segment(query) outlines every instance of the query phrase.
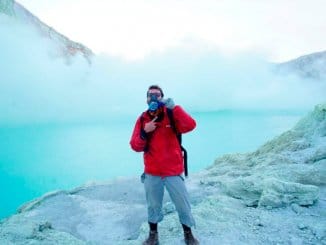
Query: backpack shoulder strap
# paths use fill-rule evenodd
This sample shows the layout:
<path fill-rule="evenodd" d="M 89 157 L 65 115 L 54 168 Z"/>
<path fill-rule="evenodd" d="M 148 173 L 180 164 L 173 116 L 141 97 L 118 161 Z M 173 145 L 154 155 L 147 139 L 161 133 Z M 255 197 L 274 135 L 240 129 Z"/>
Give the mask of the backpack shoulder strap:
<path fill-rule="evenodd" d="M 168 115 L 171 127 L 175 133 L 179 142 L 181 149 L 183 153 L 184 162 L 184 166 L 185 176 L 188 177 L 188 174 L 187 153 L 186 149 L 182 146 L 182 134 L 178 132 L 176 128 L 172 109 L 167 108 L 167 115 Z"/>
<path fill-rule="evenodd" d="M 173 110 L 168 108 L 167 109 L 167 113 L 170 123 L 171 127 L 177 136 L 178 140 L 180 144 L 181 147 L 182 139 L 182 135 L 179 133 L 178 133 L 175 123 L 173 114 Z"/>

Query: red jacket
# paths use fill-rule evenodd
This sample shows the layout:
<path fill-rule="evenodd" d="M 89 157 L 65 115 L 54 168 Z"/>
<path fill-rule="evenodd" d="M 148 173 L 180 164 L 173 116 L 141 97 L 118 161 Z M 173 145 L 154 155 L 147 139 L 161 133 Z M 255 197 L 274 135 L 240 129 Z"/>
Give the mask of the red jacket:
<path fill-rule="evenodd" d="M 144 151 L 144 157 L 145 173 L 157 176 L 173 176 L 182 174 L 184 170 L 183 162 L 183 158 L 179 142 L 174 131 L 171 127 L 169 118 L 165 106 L 164 109 L 164 115 L 163 120 L 156 123 L 157 127 L 153 132 L 146 134 L 146 137 L 142 137 L 141 132 L 147 122 L 151 121 L 150 116 L 145 112 L 137 119 L 130 142 L 131 148 L 137 152 L 141 152 Z M 173 110 L 173 116 L 175 123 L 176 130 L 180 133 L 185 133 L 191 131 L 196 127 L 196 123 L 194 119 L 181 108 L 183 107 L 176 105 Z M 145 147 L 148 149 L 145 151 Z"/>

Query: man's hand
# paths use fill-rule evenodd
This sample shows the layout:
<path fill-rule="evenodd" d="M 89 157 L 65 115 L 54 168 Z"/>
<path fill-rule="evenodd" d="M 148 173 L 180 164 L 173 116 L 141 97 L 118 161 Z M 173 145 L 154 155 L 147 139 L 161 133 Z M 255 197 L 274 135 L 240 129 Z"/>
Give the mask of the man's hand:
<path fill-rule="evenodd" d="M 149 122 L 145 124 L 144 129 L 145 132 L 148 133 L 154 131 L 156 128 L 157 127 L 156 124 L 155 120 L 157 119 L 157 115 L 154 119 Z"/>
<path fill-rule="evenodd" d="M 168 109 L 173 109 L 175 105 L 173 99 L 172 98 L 168 98 L 166 99 L 162 99 L 162 101 Z"/>

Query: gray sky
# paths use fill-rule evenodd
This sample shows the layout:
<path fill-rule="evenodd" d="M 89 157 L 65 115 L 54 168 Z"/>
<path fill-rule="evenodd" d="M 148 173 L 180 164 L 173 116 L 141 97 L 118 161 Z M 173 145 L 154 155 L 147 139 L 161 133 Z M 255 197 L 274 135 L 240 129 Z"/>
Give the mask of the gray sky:
<path fill-rule="evenodd" d="M 244 52 L 254 52 L 262 55 L 273 61 L 284 61 L 305 54 L 325 50 L 326 38 L 326 16 L 323 12 L 326 8 L 326 0 L 214 0 L 123 0 L 119 1 L 109 0 L 17 0 L 33 13 L 46 23 L 75 41 L 81 42 L 89 47 L 96 53 L 104 53 L 130 60 L 140 59 L 154 52 L 162 52 L 169 48 L 190 45 L 196 48 L 207 47 L 213 48 L 226 55 L 232 55 Z"/>

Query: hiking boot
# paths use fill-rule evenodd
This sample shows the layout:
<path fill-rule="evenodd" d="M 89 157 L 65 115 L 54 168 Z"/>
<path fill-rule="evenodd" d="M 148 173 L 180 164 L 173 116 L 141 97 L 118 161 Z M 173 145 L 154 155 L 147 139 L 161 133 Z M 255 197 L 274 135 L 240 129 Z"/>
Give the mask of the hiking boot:
<path fill-rule="evenodd" d="M 158 236 L 158 232 L 156 231 L 150 231 L 149 234 L 148 238 L 141 244 L 146 245 L 158 245 L 159 243 Z"/>
<path fill-rule="evenodd" d="M 186 245 L 199 245 L 199 241 L 194 237 L 191 231 L 185 231 L 184 234 L 184 238 Z"/>

